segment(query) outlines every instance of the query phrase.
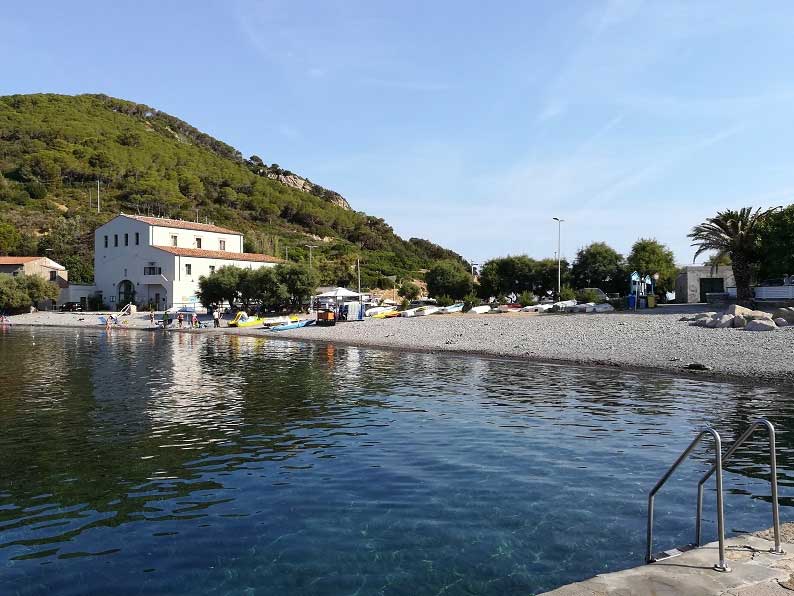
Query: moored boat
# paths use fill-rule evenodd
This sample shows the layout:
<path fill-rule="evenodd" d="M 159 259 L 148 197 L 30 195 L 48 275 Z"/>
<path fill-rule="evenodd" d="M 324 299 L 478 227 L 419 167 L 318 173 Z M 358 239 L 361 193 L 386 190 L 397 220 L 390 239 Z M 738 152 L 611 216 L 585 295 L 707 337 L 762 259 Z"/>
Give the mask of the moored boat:
<path fill-rule="evenodd" d="M 430 305 L 425 305 L 427 306 L 422 306 L 417 308 L 414 316 L 425 316 L 436 313 L 439 309 L 439 307 Z"/>
<path fill-rule="evenodd" d="M 461 301 L 461 303 L 455 303 L 455 304 L 443 307 L 439 307 L 435 314 L 449 314 L 453 313 L 462 312 L 464 305 Z"/>
<path fill-rule="evenodd" d="M 275 331 L 282 331 L 300 328 L 305 327 L 311 325 L 315 323 L 315 319 L 305 319 L 303 320 L 295 321 L 288 323 L 273 326 L 268 329 Z"/>
<path fill-rule="evenodd" d="M 491 311 L 491 307 L 488 305 L 480 305 L 482 306 L 477 306 L 472 308 L 469 312 L 471 312 L 477 314 L 483 314 L 487 313 Z"/>

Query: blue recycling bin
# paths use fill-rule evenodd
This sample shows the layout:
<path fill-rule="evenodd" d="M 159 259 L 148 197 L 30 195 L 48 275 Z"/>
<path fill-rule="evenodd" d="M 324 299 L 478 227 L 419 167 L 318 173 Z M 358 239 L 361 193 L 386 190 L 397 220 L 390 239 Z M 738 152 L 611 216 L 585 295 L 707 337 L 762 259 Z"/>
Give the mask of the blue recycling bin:
<path fill-rule="evenodd" d="M 635 305 L 636 297 L 633 293 L 628 296 L 628 306 L 629 310 L 633 310 L 635 309 Z"/>

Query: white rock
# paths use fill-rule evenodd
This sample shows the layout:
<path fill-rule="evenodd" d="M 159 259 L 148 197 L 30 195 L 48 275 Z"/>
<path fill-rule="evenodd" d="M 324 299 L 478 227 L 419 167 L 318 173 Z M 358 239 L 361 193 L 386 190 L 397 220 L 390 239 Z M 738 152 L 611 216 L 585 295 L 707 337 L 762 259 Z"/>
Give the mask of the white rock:
<path fill-rule="evenodd" d="M 694 316 L 694 320 L 710 319 L 711 318 L 718 313 L 714 312 L 703 312 L 705 313 L 700 313 Z"/>
<path fill-rule="evenodd" d="M 755 319 L 748 322 L 745 328 L 748 331 L 773 331 L 777 329 L 776 325 L 772 320 L 766 319 Z"/>
<path fill-rule="evenodd" d="M 775 319 L 774 318 L 774 323 L 779 327 L 784 327 L 789 325 L 788 321 L 784 318 L 783 317 L 779 317 Z"/>
<path fill-rule="evenodd" d="M 752 312 L 752 309 L 736 304 L 732 304 L 726 309 L 725 314 L 734 315 L 740 315 L 744 316 Z"/>
<path fill-rule="evenodd" d="M 772 320 L 772 315 L 764 311 L 752 310 L 742 315 L 748 320 Z"/>
<path fill-rule="evenodd" d="M 715 328 L 727 328 L 732 327 L 732 323 L 735 316 L 729 314 L 725 314 L 717 318 L 716 321 Z"/>
<path fill-rule="evenodd" d="M 595 306 L 595 312 L 612 312 L 616 309 L 610 304 L 606 303 L 602 303 Z"/>

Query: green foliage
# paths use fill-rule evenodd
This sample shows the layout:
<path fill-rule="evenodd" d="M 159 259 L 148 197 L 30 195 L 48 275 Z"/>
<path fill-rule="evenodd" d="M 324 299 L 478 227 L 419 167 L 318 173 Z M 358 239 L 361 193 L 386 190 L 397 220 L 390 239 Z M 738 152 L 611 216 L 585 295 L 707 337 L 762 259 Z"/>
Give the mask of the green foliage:
<path fill-rule="evenodd" d="M 476 293 L 472 292 L 467 295 L 463 298 L 464 306 L 462 311 L 467 312 L 474 307 L 480 305 L 481 301 Z"/>
<path fill-rule="evenodd" d="M 588 287 L 599 288 L 608 293 L 617 293 L 624 292 L 627 286 L 627 279 L 628 275 L 623 256 L 603 242 L 596 242 L 579 250 L 571 271 L 571 280 L 574 286 L 580 288 Z"/>
<path fill-rule="evenodd" d="M 410 308 L 410 302 L 407 298 L 403 298 L 400 305 L 400 310 L 406 310 Z"/>
<path fill-rule="evenodd" d="M 774 277 L 781 277 L 787 274 L 794 274 L 794 205 L 789 205 L 782 209 L 769 214 L 759 222 L 757 231 L 758 241 L 758 251 L 759 277 L 763 279 Z"/>
<path fill-rule="evenodd" d="M 46 253 L 59 263 L 72 255 L 92 262 L 93 230 L 120 212 L 139 213 L 194 219 L 198 208 L 200 217 L 260 239 L 258 250 L 283 257 L 285 244 L 290 246 L 290 258 L 302 258 L 303 244 L 321 244 L 314 252 L 316 269 L 320 271 L 323 283 L 349 285 L 355 277 L 354 263 L 360 257 L 363 287 L 375 285 L 380 276 L 415 277 L 418 270 L 429 268 L 440 259 L 463 262 L 459 255 L 422 239 L 401 240 L 385 221 L 337 205 L 345 202 L 335 193 L 314 185 L 311 192 L 302 192 L 267 177 L 285 171 L 276 165 L 268 167 L 256 155 L 246 162 L 237 150 L 174 117 L 144 105 L 100 95 L 61 96 L 51 95 L 0 96 L 0 224 L 7 224 L 24 234 L 48 233 L 71 220 L 80 220 L 80 233 L 60 254 Z M 96 213 L 96 179 L 100 179 L 102 212 Z M 43 186 L 50 201 L 38 200 Z M 330 239 L 319 243 L 316 237 Z"/>
<path fill-rule="evenodd" d="M 17 311 L 46 300 L 57 300 L 61 288 L 39 276 L 21 274 L 14 276 L 7 274 L 0 274 L 0 308 L 4 311 Z"/>
<path fill-rule="evenodd" d="M 658 293 L 663 293 L 674 289 L 675 280 L 677 269 L 672 251 L 654 239 L 640 239 L 635 242 L 627 259 L 627 263 L 629 270 L 638 272 L 642 275 L 652 275 L 659 273 L 659 280 L 655 284 L 655 288 Z"/>
<path fill-rule="evenodd" d="M 519 304 L 523 307 L 527 306 L 531 306 L 537 304 L 537 297 L 529 291 L 523 291 L 520 295 L 518 299 Z"/>
<path fill-rule="evenodd" d="M 269 267 L 263 267 L 256 270 L 244 270 L 241 282 L 240 289 L 243 302 L 247 305 L 252 302 L 257 302 L 262 310 L 278 310 L 286 303 L 290 297 L 287 287 L 281 280 L 276 269 Z"/>
<path fill-rule="evenodd" d="M 9 224 L 0 223 L 0 255 L 16 255 L 16 252 L 21 242 L 22 238 L 20 234 L 15 227 Z"/>
<path fill-rule="evenodd" d="M 225 266 L 218 269 L 209 276 L 201 276 L 198 283 L 199 288 L 196 294 L 199 300 L 205 307 L 209 307 L 214 304 L 220 304 L 226 302 L 230 304 L 235 304 L 238 300 L 240 296 L 239 288 L 241 276 L 243 271 L 241 268 L 233 266 Z"/>
<path fill-rule="evenodd" d="M 549 291 L 556 291 L 557 285 L 557 261 L 553 259 L 546 259 L 536 260 L 524 255 L 503 257 L 490 260 L 485 263 L 481 270 L 479 292 L 480 296 L 485 299 L 492 297 L 508 295 L 514 293 L 530 292 L 536 295 L 542 295 Z M 570 276 L 568 262 L 564 260 L 560 263 L 563 283 L 567 283 Z"/>
<path fill-rule="evenodd" d="M 560 292 L 559 300 L 562 301 L 574 300 L 576 297 L 576 293 L 572 287 L 568 285 L 562 285 Z"/>
<path fill-rule="evenodd" d="M 581 303 L 595 303 L 597 304 L 605 301 L 603 297 L 592 288 L 584 288 L 586 289 L 579 290 L 576 294 L 576 300 Z"/>
<path fill-rule="evenodd" d="M 406 299 L 410 301 L 415 300 L 419 297 L 421 292 L 420 287 L 416 284 L 412 282 L 403 282 L 400 287 L 398 291 L 399 296 Z"/>
<path fill-rule="evenodd" d="M 293 309 L 299 309 L 301 305 L 308 301 L 316 289 L 319 283 L 318 275 L 305 264 L 288 264 L 278 264 L 275 269 L 278 280 L 283 284 L 290 299 L 290 304 Z"/>
<path fill-rule="evenodd" d="M 453 261 L 441 261 L 432 266 L 425 276 L 428 289 L 428 294 L 433 297 L 448 296 L 454 299 L 461 299 L 472 291 L 473 287 L 473 282 L 469 273 L 460 263 Z"/>
<path fill-rule="evenodd" d="M 453 305 L 456 301 L 450 297 L 445 295 L 437 297 L 436 302 L 437 306 L 444 307 Z"/>

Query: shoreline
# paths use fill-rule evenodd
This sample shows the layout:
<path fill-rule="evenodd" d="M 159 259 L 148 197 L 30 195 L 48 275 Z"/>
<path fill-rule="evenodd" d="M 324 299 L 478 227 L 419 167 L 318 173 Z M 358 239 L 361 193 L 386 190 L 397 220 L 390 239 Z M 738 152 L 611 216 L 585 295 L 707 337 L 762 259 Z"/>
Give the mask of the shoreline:
<path fill-rule="evenodd" d="M 677 309 L 673 312 L 545 315 L 451 315 L 344 322 L 332 327 L 312 327 L 268 333 L 260 327 L 238 328 L 171 328 L 170 332 L 232 335 L 366 347 L 395 351 L 409 351 L 505 359 L 518 362 L 589 367 L 650 373 L 672 374 L 680 377 L 773 385 L 794 382 L 794 360 L 790 356 L 794 342 L 794 327 L 760 333 L 734 329 L 710 329 L 692 326 L 679 320 L 682 313 L 697 311 Z M 45 327 L 105 329 L 96 322 L 98 313 L 48 313 L 38 312 L 11 317 L 12 327 Z M 139 314 L 127 319 L 123 329 L 152 332 L 161 330 L 149 324 L 148 314 Z M 705 371 L 686 368 L 693 363 L 705 365 Z"/>

